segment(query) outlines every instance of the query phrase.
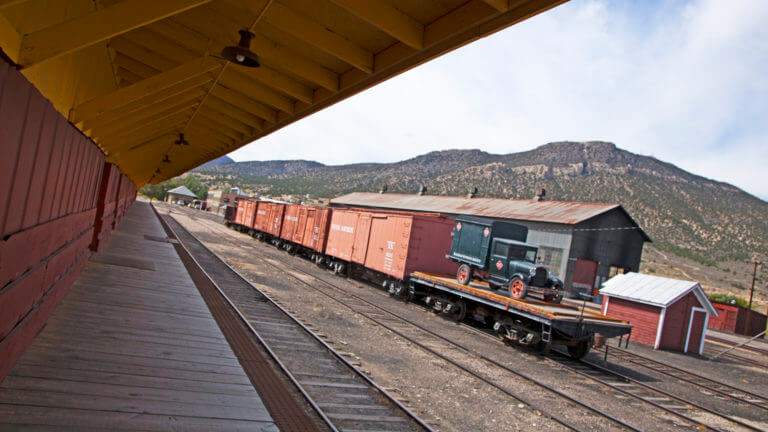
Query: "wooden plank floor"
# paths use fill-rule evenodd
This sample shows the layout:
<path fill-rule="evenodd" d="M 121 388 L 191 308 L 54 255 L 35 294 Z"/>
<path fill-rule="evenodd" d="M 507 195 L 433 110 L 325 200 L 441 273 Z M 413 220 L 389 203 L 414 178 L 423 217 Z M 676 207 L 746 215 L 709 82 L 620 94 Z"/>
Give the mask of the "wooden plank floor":
<path fill-rule="evenodd" d="M 0 430 L 123 430 L 278 431 L 271 418 L 231 350 L 171 244 L 146 238 L 166 236 L 148 204 L 137 201 L 101 253 L 93 255 L 87 267 L 28 350 L 0 386 Z"/>

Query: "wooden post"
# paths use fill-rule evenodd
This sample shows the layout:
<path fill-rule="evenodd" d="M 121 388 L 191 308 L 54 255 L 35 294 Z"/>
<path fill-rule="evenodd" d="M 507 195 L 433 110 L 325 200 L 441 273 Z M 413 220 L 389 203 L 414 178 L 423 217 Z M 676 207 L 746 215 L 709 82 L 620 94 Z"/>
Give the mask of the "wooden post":
<path fill-rule="evenodd" d="M 747 316 L 745 324 L 744 334 L 751 337 L 751 329 L 750 324 L 751 326 L 752 305 L 754 289 L 755 284 L 757 267 L 760 263 L 756 258 L 754 261 L 753 275 L 748 306 Z"/>

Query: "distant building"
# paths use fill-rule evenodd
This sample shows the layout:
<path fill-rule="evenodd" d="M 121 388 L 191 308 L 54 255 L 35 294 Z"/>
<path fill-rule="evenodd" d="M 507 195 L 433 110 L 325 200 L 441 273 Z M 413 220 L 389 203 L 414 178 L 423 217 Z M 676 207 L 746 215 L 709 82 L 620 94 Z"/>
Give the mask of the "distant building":
<path fill-rule="evenodd" d="M 221 206 L 221 201 L 223 190 L 217 190 L 209 190 L 206 200 L 207 202 L 207 209 L 210 211 L 218 214 Z"/>
<path fill-rule="evenodd" d="M 527 242 L 539 247 L 539 263 L 548 267 L 563 281 L 567 290 L 572 293 L 581 292 L 597 295 L 601 283 L 616 274 L 639 270 L 643 245 L 651 240 L 619 204 L 545 201 L 540 196 L 538 200 L 521 200 L 379 193 L 352 193 L 332 199 L 331 206 L 336 207 L 340 206 L 442 213 L 449 216 L 472 215 L 518 223 L 529 228 Z"/>
<path fill-rule="evenodd" d="M 167 192 L 167 197 L 166 201 L 170 203 L 177 203 L 182 202 L 185 206 L 200 198 L 196 195 L 185 186 L 182 185 L 176 188 L 172 189 Z"/>

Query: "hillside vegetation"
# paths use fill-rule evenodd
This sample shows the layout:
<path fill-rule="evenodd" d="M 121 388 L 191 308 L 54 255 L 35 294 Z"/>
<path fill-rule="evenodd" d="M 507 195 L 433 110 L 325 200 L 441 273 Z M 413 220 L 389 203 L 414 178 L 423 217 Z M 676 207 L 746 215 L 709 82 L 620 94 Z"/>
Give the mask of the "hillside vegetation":
<path fill-rule="evenodd" d="M 354 191 L 377 191 L 386 184 L 389 192 L 414 193 L 424 184 L 432 195 L 465 195 L 470 188 L 478 187 L 478 196 L 531 199 L 541 188 L 546 188 L 546 200 L 607 202 L 622 204 L 654 241 L 654 248 L 710 265 L 726 261 L 746 261 L 755 254 L 768 255 L 768 204 L 734 186 L 695 175 L 655 158 L 631 153 L 606 142 L 556 142 L 526 152 L 498 155 L 476 150 L 453 150 L 434 152 L 396 163 L 381 164 L 371 163 L 331 166 L 309 161 L 279 161 L 227 163 L 201 167 L 196 170 L 210 185 L 233 185 L 264 194 L 308 194 L 327 196 L 331 187 L 335 196 Z"/>

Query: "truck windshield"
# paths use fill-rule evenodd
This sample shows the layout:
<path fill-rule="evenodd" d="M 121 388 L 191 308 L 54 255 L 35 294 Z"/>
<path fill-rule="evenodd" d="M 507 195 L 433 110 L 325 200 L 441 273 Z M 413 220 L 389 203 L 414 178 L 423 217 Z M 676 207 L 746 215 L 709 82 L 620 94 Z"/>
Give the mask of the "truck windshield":
<path fill-rule="evenodd" d="M 529 248 L 517 246 L 511 246 L 509 252 L 510 259 L 514 259 L 527 261 L 533 263 L 535 263 L 537 253 L 536 249 Z"/>

